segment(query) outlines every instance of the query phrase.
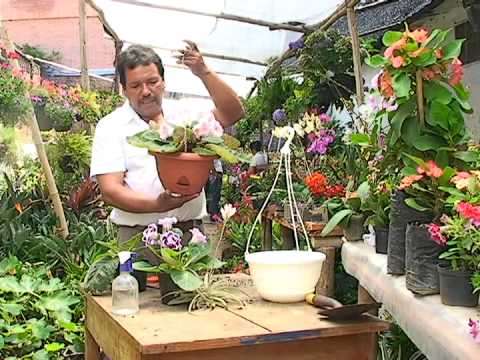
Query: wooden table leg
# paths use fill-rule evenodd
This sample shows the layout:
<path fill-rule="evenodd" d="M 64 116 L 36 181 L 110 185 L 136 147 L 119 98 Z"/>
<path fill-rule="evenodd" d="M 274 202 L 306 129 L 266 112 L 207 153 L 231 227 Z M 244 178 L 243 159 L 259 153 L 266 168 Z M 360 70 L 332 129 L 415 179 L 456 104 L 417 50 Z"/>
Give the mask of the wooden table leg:
<path fill-rule="evenodd" d="M 273 238 L 272 229 L 272 220 L 264 217 L 262 219 L 262 229 L 263 233 L 262 242 L 262 249 L 263 251 L 267 251 L 272 250 L 272 236 Z"/>
<path fill-rule="evenodd" d="M 316 293 L 330 297 L 334 297 L 335 293 L 335 247 L 321 247 L 316 250 L 322 252 L 326 255 L 326 259 L 322 266 L 320 278 L 316 286 Z"/>
<path fill-rule="evenodd" d="M 85 330 L 85 360 L 101 360 L 100 351 L 99 347 L 95 339 L 87 328 Z"/>

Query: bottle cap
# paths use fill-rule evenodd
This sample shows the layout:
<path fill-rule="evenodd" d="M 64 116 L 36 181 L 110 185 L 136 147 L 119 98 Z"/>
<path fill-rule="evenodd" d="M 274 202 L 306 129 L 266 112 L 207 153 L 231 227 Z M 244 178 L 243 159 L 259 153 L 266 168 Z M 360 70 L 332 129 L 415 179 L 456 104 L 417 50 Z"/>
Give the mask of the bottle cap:
<path fill-rule="evenodd" d="M 122 251 L 117 255 L 119 256 L 120 264 L 120 272 L 127 272 L 131 273 L 133 272 L 132 259 L 133 255 L 137 255 L 133 253 L 128 251 Z"/>

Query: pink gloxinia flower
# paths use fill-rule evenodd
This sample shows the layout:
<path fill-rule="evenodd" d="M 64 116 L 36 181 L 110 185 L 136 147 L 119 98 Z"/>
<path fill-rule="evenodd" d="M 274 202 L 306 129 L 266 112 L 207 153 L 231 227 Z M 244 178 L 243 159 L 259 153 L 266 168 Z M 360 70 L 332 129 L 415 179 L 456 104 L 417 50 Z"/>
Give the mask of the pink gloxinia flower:
<path fill-rule="evenodd" d="M 212 113 L 211 116 L 202 119 L 193 127 L 193 131 L 196 137 L 199 139 L 206 136 L 210 136 L 221 137 L 223 134 L 223 128 L 219 122 L 213 117 Z"/>
<path fill-rule="evenodd" d="M 192 233 L 192 237 L 190 241 L 191 244 L 207 244 L 207 239 L 205 235 L 198 229 L 196 228 L 194 228 L 189 231 Z"/>
<path fill-rule="evenodd" d="M 163 231 L 165 232 L 171 230 L 173 225 L 177 223 L 177 218 L 173 217 L 166 217 L 168 218 L 159 219 L 158 221 L 158 225 L 162 226 Z"/>
<path fill-rule="evenodd" d="M 476 320 L 469 319 L 468 325 L 470 329 L 469 328 L 469 333 L 471 334 L 473 338 L 476 343 L 480 343 L 480 321 L 478 320 L 474 321 Z"/>
<path fill-rule="evenodd" d="M 174 128 L 165 122 L 163 122 L 163 123 L 159 125 L 158 132 L 160 136 L 163 140 L 165 140 L 173 135 L 174 129 Z"/>

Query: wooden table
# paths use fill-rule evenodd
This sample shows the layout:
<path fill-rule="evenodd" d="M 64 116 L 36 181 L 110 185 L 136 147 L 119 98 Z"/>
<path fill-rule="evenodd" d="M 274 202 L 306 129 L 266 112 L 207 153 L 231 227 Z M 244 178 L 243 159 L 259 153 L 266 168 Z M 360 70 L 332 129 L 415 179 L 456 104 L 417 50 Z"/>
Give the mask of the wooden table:
<path fill-rule="evenodd" d="M 354 321 L 334 323 L 321 318 L 317 313 L 317 309 L 305 303 L 285 304 L 275 304 L 256 299 L 244 309 L 200 311 L 189 314 L 184 306 L 167 306 L 161 304 L 159 291 L 154 288 L 140 294 L 140 313 L 127 318 L 111 315 L 111 296 L 98 297 L 86 296 L 86 360 L 100 360 L 99 347 L 113 360 L 151 360 L 155 359 L 168 360 L 235 360 L 246 359 L 279 360 L 290 359 L 301 360 L 342 359 L 370 360 L 375 358 L 376 332 L 386 330 L 390 324 L 366 315 Z"/>
<path fill-rule="evenodd" d="M 323 265 L 321 275 L 316 287 L 316 292 L 320 294 L 332 297 L 335 295 L 335 249 L 341 247 L 342 243 L 343 232 L 341 228 L 337 227 L 327 236 L 324 237 L 320 235 L 325 225 L 324 223 L 305 221 L 304 224 L 310 239 L 313 250 L 322 251 L 326 256 L 326 260 Z M 272 250 L 272 221 L 281 224 L 282 238 L 282 248 L 286 250 L 293 249 L 294 245 L 293 225 L 283 217 L 281 213 L 265 211 L 262 217 L 262 231 L 263 235 L 262 250 Z M 297 224 L 297 231 L 303 232 L 301 225 Z"/>
<path fill-rule="evenodd" d="M 439 295 L 421 296 L 416 295 L 406 289 L 405 276 L 394 276 L 387 273 L 387 255 L 377 254 L 374 248 L 361 241 L 357 242 L 345 242 L 342 248 L 342 260 L 345 270 L 359 280 L 359 302 L 369 302 L 367 297 L 371 296 L 375 301 L 383 303 L 383 307 L 391 314 L 403 330 L 428 359 L 437 360 L 480 360 L 480 345 L 474 342 L 467 325 L 470 318 L 475 320 L 480 319 L 479 307 L 473 308 L 450 306 L 442 305 Z"/>

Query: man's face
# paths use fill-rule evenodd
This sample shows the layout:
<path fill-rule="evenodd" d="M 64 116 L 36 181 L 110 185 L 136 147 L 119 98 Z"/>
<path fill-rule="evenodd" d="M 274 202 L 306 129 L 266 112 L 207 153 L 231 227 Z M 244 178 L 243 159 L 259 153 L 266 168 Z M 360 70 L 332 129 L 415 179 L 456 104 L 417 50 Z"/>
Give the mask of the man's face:
<path fill-rule="evenodd" d="M 134 110 L 145 120 L 150 120 L 157 116 L 162 111 L 162 98 L 165 86 L 164 82 L 158 71 L 157 67 L 153 63 L 145 66 L 140 65 L 132 69 L 126 69 L 126 83 L 124 87 L 124 92 Z"/>

